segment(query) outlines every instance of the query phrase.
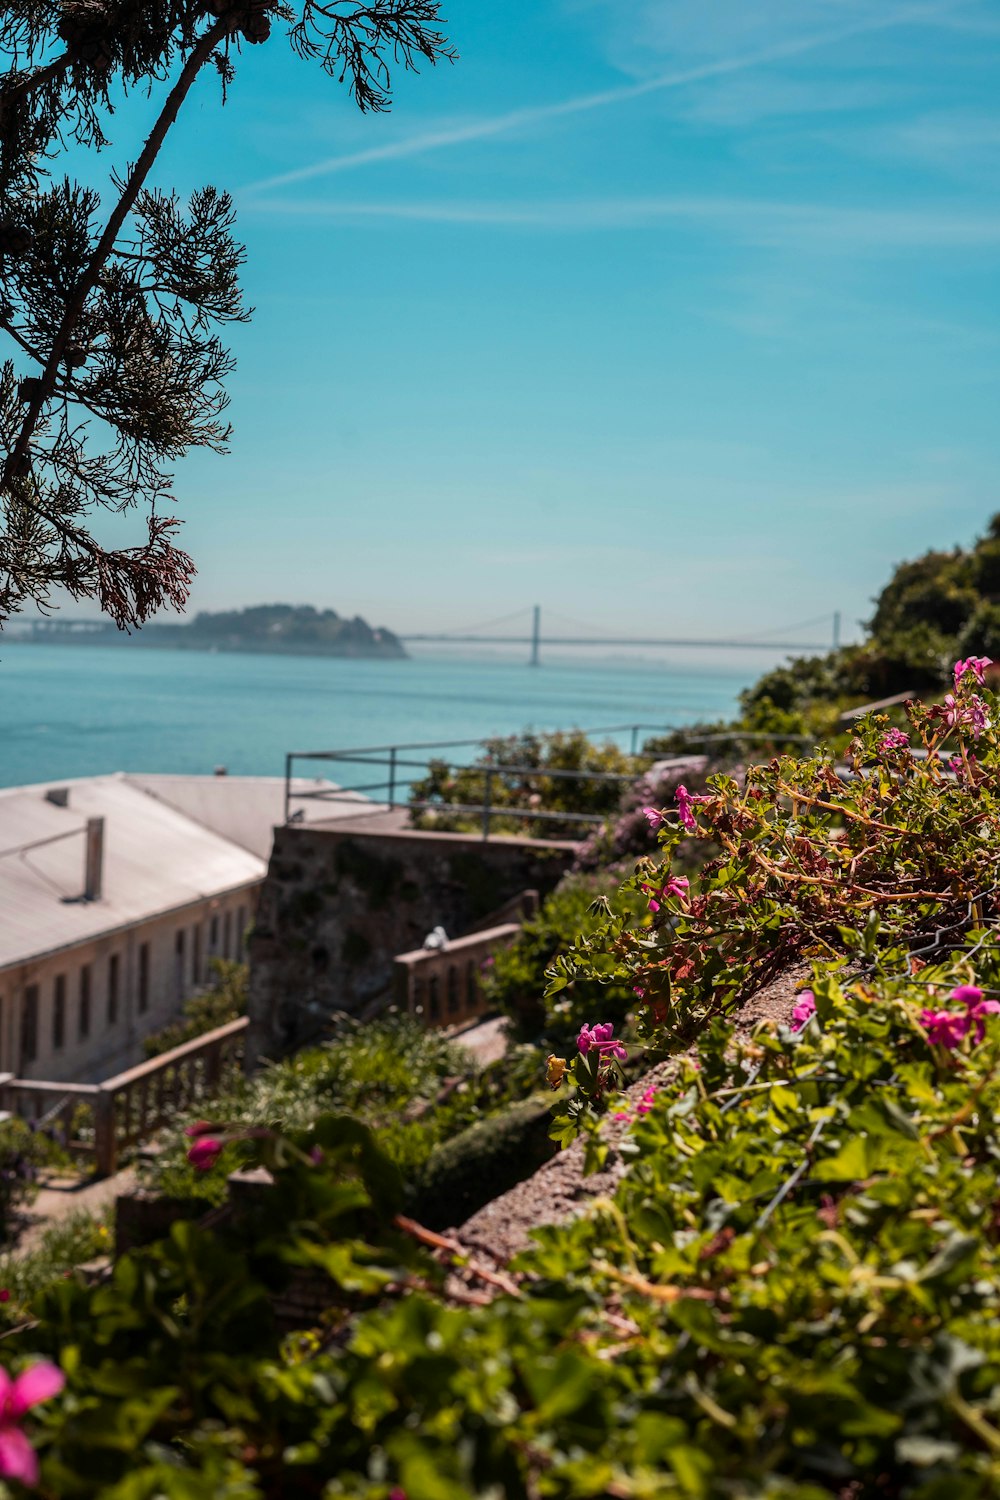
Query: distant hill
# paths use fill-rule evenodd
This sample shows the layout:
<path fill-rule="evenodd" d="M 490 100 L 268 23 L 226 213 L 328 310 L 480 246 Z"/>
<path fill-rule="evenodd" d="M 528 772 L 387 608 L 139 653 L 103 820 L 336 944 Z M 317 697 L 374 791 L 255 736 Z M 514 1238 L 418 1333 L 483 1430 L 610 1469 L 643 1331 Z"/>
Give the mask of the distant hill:
<path fill-rule="evenodd" d="M 407 654 L 396 634 L 382 627 L 374 628 L 359 616 L 347 620 L 332 610 L 318 610 L 313 607 L 277 604 L 252 606 L 238 611 L 199 612 L 191 622 L 180 625 L 152 623 L 130 636 L 123 635 L 112 623 L 103 620 L 83 621 L 54 617 L 30 622 L 27 629 L 17 632 L 21 639 L 56 644 L 126 645 L 164 648 L 349 657 L 406 658 Z"/>

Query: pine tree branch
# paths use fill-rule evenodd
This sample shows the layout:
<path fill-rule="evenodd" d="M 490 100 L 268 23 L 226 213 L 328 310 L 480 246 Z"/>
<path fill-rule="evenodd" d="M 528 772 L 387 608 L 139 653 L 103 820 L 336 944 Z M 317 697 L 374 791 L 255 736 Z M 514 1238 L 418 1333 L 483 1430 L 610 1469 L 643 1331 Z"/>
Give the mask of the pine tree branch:
<path fill-rule="evenodd" d="M 53 392 L 57 381 L 59 365 L 84 306 L 115 246 L 115 242 L 141 190 L 167 135 L 199 71 L 232 28 L 232 18 L 227 14 L 216 19 L 195 45 L 173 87 L 137 161 L 126 181 L 118 203 L 109 218 L 101 238 L 67 306 L 44 369 L 34 390 L 17 439 L 4 464 L 3 481 L 5 487 L 25 471 L 30 444 L 40 418 L 42 408 Z"/>

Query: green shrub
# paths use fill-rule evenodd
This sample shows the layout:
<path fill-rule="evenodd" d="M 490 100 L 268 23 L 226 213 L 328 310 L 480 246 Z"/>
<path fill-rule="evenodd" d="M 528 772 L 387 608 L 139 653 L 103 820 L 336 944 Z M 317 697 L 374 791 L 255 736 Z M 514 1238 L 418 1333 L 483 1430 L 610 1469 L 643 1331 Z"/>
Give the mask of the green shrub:
<path fill-rule="evenodd" d="M 555 1148 L 549 1136 L 551 1097 L 543 1095 L 520 1101 L 485 1120 L 479 1120 L 435 1148 L 421 1171 L 413 1208 L 422 1221 L 435 1228 L 458 1225 L 484 1205 L 525 1179 L 554 1154 Z"/>
<path fill-rule="evenodd" d="M 588 825 L 548 818 L 502 816 L 505 807 L 527 813 L 537 808 L 552 813 L 598 816 L 614 813 L 627 780 L 579 780 L 559 773 L 574 772 L 625 778 L 638 774 L 642 764 L 612 743 L 596 744 L 579 730 L 541 735 L 530 733 L 486 740 L 484 752 L 471 766 L 454 768 L 442 761 L 431 761 L 428 776 L 412 785 L 411 803 L 429 803 L 428 808 L 414 808 L 411 817 L 416 827 L 479 832 L 482 826 L 481 813 L 463 813 L 460 808 L 482 806 L 486 796 L 488 767 L 490 804 L 497 811 L 490 821 L 491 832 L 537 837 L 580 838 Z"/>

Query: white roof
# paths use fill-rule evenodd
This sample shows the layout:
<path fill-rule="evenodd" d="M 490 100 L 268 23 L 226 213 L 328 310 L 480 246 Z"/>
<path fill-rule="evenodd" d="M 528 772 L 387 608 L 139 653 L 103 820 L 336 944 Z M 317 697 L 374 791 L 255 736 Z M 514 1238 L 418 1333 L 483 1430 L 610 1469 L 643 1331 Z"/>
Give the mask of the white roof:
<path fill-rule="evenodd" d="M 284 822 L 284 777 L 126 773 L 124 780 L 265 860 L 270 856 L 274 828 Z M 357 802 L 368 803 L 361 795 L 344 792 L 334 801 L 298 799 L 292 804 L 297 822 L 324 822 L 357 811 Z M 322 779 L 294 778 L 293 789 L 298 792 L 338 791 L 336 784 Z"/>
<path fill-rule="evenodd" d="M 0 969 L 14 966 L 207 898 L 263 880 L 267 861 L 157 799 L 120 774 L 0 790 Z M 104 818 L 103 888 L 98 900 L 83 901 L 87 819 Z M 60 807 L 47 800 L 46 793 L 60 787 L 68 790 L 68 806 Z"/>

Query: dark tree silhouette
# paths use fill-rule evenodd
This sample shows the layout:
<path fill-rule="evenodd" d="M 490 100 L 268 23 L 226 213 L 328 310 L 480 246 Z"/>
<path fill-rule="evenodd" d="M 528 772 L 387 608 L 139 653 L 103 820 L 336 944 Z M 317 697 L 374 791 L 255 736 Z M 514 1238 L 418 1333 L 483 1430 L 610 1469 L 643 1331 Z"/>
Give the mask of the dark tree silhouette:
<path fill-rule="evenodd" d="M 283 23 L 292 49 L 348 85 L 360 110 L 384 110 L 390 102 L 390 70 L 454 57 L 440 29 L 438 0 L 298 1 L 294 7 L 277 0 L 20 0 L 0 12 L 0 44 L 8 63 L 0 85 L 0 326 L 14 343 L 13 357 L 0 364 L 0 503 L 0 624 L 29 600 L 43 606 L 57 586 L 79 599 L 95 598 L 122 630 L 139 625 L 164 604 L 183 606 L 195 567 L 174 541 L 179 521 L 162 508 L 170 497 L 171 465 L 192 445 L 224 451 L 229 436 L 224 381 L 233 366 L 217 329 L 246 318 L 238 278 L 245 252 L 232 236 L 234 216 L 230 195 L 206 186 L 184 206 L 175 195 L 146 187 L 151 168 L 198 74 L 206 66 L 217 70 L 222 102 L 242 45 L 268 42 L 274 21 Z M 111 170 L 106 195 L 57 174 L 58 158 L 70 143 L 97 151 L 111 149 L 112 92 L 160 86 L 165 92 L 159 115 L 137 159 Z M 148 511 L 148 539 L 141 547 L 104 548 L 89 530 L 94 514 L 137 506 Z"/>

